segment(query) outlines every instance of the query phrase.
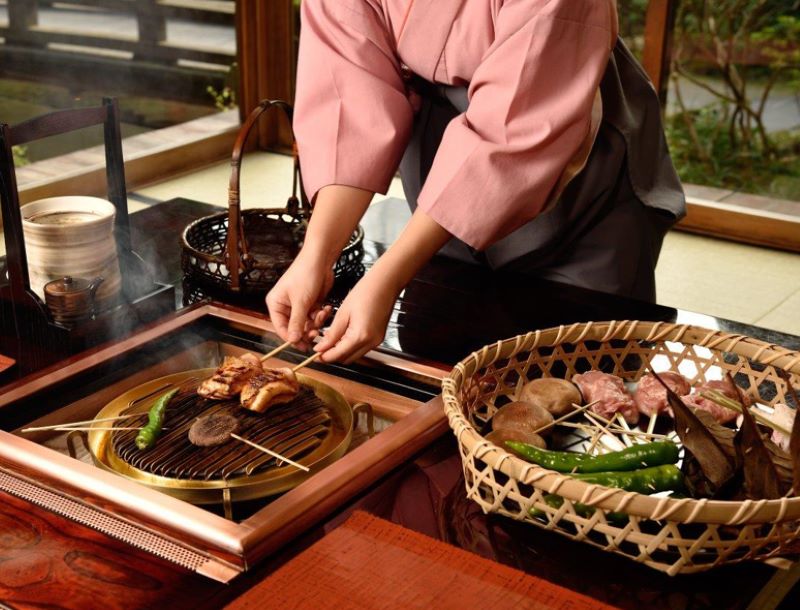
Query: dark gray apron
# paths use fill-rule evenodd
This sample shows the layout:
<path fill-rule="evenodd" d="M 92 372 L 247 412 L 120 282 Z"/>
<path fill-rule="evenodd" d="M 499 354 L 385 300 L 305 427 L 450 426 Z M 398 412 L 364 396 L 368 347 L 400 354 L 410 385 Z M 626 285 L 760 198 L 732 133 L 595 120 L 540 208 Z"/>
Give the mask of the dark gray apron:
<path fill-rule="evenodd" d="M 584 169 L 570 181 L 553 207 L 480 253 L 454 238 L 442 249 L 441 254 L 495 269 L 505 269 L 649 301 L 655 301 L 654 271 L 665 232 L 686 213 L 683 191 L 670 159 L 664 136 L 657 96 L 645 74 L 620 39 L 611 56 L 600 87 L 603 104 L 603 118 L 593 147 Z M 468 108 L 466 87 L 451 87 L 423 82 L 416 77 L 412 84 L 422 98 L 422 105 L 415 119 L 414 130 L 400 167 L 402 181 L 407 200 L 413 211 L 448 122 Z"/>

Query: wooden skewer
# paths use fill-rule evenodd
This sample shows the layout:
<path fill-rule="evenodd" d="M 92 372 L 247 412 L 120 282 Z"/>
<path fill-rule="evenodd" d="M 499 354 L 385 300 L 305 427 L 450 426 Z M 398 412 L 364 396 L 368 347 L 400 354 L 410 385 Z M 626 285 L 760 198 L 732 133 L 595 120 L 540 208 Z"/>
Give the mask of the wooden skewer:
<path fill-rule="evenodd" d="M 141 430 L 141 427 L 63 427 L 61 428 L 55 428 L 54 431 L 114 431 L 137 430 Z M 168 428 L 163 428 L 164 431 L 168 430 Z"/>
<path fill-rule="evenodd" d="M 599 415 L 595 413 L 591 415 L 608 425 L 609 429 L 614 429 L 621 434 L 629 434 L 654 438 L 671 438 L 667 435 L 655 434 L 651 432 L 646 432 L 648 433 L 633 430 L 626 426 L 627 430 Z M 675 435 L 674 430 L 671 434 Z"/>
<path fill-rule="evenodd" d="M 533 433 L 538 433 L 547 429 L 548 429 L 561 422 L 572 417 L 573 416 L 584 411 L 594 405 L 597 401 L 593 402 L 583 406 L 578 406 L 573 403 L 574 410 L 533 431 Z"/>
<path fill-rule="evenodd" d="M 289 464 L 306 472 L 310 471 L 309 467 L 304 466 L 285 457 L 262 446 L 248 440 L 232 432 L 230 436 L 269 455 Z"/>
<path fill-rule="evenodd" d="M 625 431 L 626 433 L 631 431 L 631 429 L 627 422 L 621 414 L 618 411 L 615 415 L 615 419 L 619 420 L 621 426 Z M 627 435 L 623 435 L 623 443 L 629 447 L 633 445 L 633 441 Z"/>
<path fill-rule="evenodd" d="M 668 438 L 666 435 L 653 433 L 649 433 L 638 430 L 632 430 L 626 431 L 620 427 L 612 425 L 608 427 L 609 431 L 615 434 L 636 436 L 645 438 L 664 439 Z M 587 429 L 594 430 L 591 426 L 581 423 L 563 422 L 559 425 L 577 429 Z"/>
<path fill-rule="evenodd" d="M 110 422 L 146 415 L 146 412 L 142 412 L 138 413 L 134 413 L 113 417 L 95 419 L 44 426 L 26 428 L 21 430 L 23 433 L 50 430 L 55 430 L 68 427 L 88 425 L 93 423 Z"/>
<path fill-rule="evenodd" d="M 584 452 L 588 455 L 592 454 L 595 448 L 598 443 L 602 433 L 598 430 L 594 430 L 590 440 L 590 444 L 589 448 Z M 572 472 L 576 472 L 578 467 L 576 467 Z"/>
<path fill-rule="evenodd" d="M 589 435 L 590 438 L 584 439 L 594 443 L 596 438 L 598 443 L 604 447 L 607 451 L 616 451 L 617 449 L 613 447 L 603 438 L 602 429 L 598 428 L 597 425 L 592 425 L 585 423 L 579 423 L 565 422 L 560 425 L 562 425 L 578 429 Z"/>
<path fill-rule="evenodd" d="M 648 425 L 646 430 L 648 434 L 652 434 L 655 427 L 656 421 L 658 417 L 658 412 L 654 411 L 651 415 L 649 420 Z"/>
<path fill-rule="evenodd" d="M 778 431 L 788 436 L 791 436 L 791 431 L 776 423 L 760 413 L 755 407 L 751 406 L 748 410 L 759 423 Z M 741 403 L 732 399 L 729 399 L 723 402 L 716 395 L 709 392 L 701 392 L 701 396 L 710 400 L 716 404 L 725 408 L 741 413 L 742 411 Z"/>
<path fill-rule="evenodd" d="M 291 369 L 294 372 L 296 372 L 314 361 L 319 358 L 322 354 L 322 352 L 317 352 L 300 363 Z"/>
<path fill-rule="evenodd" d="M 264 362 L 276 355 L 293 344 L 289 340 L 274 349 L 260 358 L 261 362 Z"/>
<path fill-rule="evenodd" d="M 666 435 L 646 432 L 640 430 L 630 429 L 626 430 L 618 426 L 610 426 L 610 429 L 620 434 L 627 435 L 643 437 L 648 438 L 660 438 L 662 439 L 667 438 Z"/>
<path fill-rule="evenodd" d="M 606 420 L 606 425 L 604 426 L 594 418 L 592 414 L 584 412 L 583 415 L 596 426 L 601 430 L 603 434 L 607 434 L 621 444 L 623 448 L 626 446 L 625 443 L 616 438 L 609 428 L 613 423 Z M 615 451 L 620 450 L 609 447 L 610 450 Z M 593 449 L 593 445 L 587 452 L 588 454 Z"/>

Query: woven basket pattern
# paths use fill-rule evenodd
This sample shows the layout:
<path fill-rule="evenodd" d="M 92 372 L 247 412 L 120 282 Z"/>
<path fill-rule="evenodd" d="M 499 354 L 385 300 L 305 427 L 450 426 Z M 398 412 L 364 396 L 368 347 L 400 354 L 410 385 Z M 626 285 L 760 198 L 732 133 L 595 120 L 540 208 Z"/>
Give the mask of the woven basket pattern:
<path fill-rule="evenodd" d="M 244 269 L 240 270 L 241 294 L 258 295 L 268 292 L 290 265 L 295 256 L 304 237 L 304 225 L 300 218 L 286 214 L 284 209 L 250 209 L 241 212 L 243 226 L 249 242 L 257 243 L 259 235 L 283 235 L 283 239 L 266 246 L 271 250 L 258 252 L 262 256 L 244 261 Z M 184 277 L 196 284 L 213 290 L 225 292 L 231 290 L 230 273 L 226 261 L 228 212 L 222 212 L 199 219 L 187 226 L 183 234 L 181 262 Z M 335 277 L 357 277 L 362 271 L 361 262 L 363 258 L 363 229 L 359 226 L 342 252 L 334 268 Z"/>
<path fill-rule="evenodd" d="M 647 370 L 680 372 L 694 384 L 722 377 L 727 370 L 751 397 L 769 406 L 780 402 L 793 405 L 778 369 L 788 372 L 794 387 L 800 386 L 800 353 L 743 336 L 686 325 L 632 321 L 577 324 L 528 333 L 485 347 L 460 362 L 443 382 L 445 410 L 459 444 L 468 497 L 477 502 L 485 512 L 494 512 L 532 524 L 625 556 L 671 575 L 701 571 L 721 564 L 746 560 L 765 560 L 800 551 L 800 496 L 773 500 L 720 501 L 655 497 L 586 483 L 526 462 L 484 439 L 479 432 L 499 407 L 518 398 L 525 382 L 542 376 L 569 377 L 594 368 L 636 382 Z M 557 494 L 565 499 L 558 509 L 544 502 L 546 494 Z M 592 511 L 576 511 L 575 503 L 596 508 Z M 629 517 L 622 522 L 609 513 L 624 513 Z M 528 512 L 535 507 L 543 516 L 534 519 Z"/>

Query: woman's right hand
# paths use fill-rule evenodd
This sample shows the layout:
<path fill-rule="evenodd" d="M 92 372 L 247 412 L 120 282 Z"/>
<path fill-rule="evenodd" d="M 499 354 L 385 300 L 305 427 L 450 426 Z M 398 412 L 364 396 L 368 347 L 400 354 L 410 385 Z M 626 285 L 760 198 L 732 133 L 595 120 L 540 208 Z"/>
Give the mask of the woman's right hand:
<path fill-rule="evenodd" d="M 301 349 L 308 349 L 311 342 L 332 310 L 329 306 L 322 307 L 322 303 L 333 285 L 334 276 L 332 267 L 322 258 L 307 254 L 302 251 L 268 294 L 266 300 L 269 314 L 279 336 L 285 341 L 290 341 Z"/>
<path fill-rule="evenodd" d="M 319 190 L 315 200 L 314 212 L 310 218 L 302 248 L 295 260 L 267 296 L 266 301 L 271 319 L 283 341 L 290 341 L 302 350 L 309 350 L 311 342 L 330 313 L 331 307 L 320 307 L 334 283 L 333 267 L 373 196 L 372 192 L 344 185 L 328 185 Z"/>

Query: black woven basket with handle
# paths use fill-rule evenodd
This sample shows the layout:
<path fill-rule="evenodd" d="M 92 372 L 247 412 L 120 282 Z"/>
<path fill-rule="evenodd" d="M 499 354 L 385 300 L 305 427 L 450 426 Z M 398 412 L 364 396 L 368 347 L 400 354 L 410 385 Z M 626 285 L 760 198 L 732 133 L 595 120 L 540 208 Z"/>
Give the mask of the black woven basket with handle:
<path fill-rule="evenodd" d="M 263 295 L 273 286 L 294 260 L 302 245 L 308 220 L 311 214 L 311 207 L 300 185 L 300 167 L 296 147 L 294 151 L 293 190 L 285 208 L 263 208 L 242 210 L 239 185 L 244 147 L 251 130 L 261 115 L 271 108 L 281 109 L 291 124 L 292 108 L 287 102 L 276 100 L 264 100 L 256 107 L 242 126 L 234 146 L 231 163 L 232 169 L 229 188 L 228 210 L 196 220 L 187 226 L 182 236 L 182 252 L 181 263 L 185 281 L 213 290 L 243 295 Z M 335 264 L 334 273 L 337 278 L 356 276 L 363 272 L 362 264 L 364 231 L 359 225 Z"/>

